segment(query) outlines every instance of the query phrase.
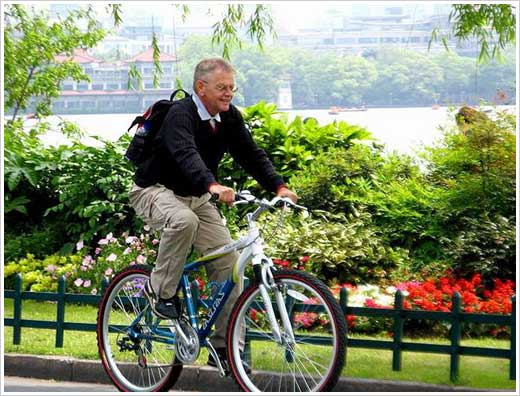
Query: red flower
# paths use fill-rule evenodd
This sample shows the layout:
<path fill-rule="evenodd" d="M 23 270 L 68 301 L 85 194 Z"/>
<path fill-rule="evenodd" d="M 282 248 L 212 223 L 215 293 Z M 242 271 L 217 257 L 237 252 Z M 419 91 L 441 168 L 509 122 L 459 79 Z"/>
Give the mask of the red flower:
<path fill-rule="evenodd" d="M 201 278 L 197 278 L 196 281 L 198 285 L 199 291 L 203 291 L 205 287 L 205 282 Z"/>
<path fill-rule="evenodd" d="M 274 264 L 279 265 L 283 267 L 289 267 L 290 263 L 288 260 L 274 259 L 272 260 Z"/>

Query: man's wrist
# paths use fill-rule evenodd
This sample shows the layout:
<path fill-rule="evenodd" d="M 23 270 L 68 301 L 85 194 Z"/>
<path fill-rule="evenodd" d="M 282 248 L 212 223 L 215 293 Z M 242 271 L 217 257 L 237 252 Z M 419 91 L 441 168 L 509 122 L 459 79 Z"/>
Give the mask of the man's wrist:
<path fill-rule="evenodd" d="M 210 192 L 211 192 L 211 188 L 214 186 L 219 186 L 220 184 L 216 182 L 212 182 L 208 184 L 207 191 Z"/>
<path fill-rule="evenodd" d="M 286 189 L 287 189 L 287 185 L 286 184 L 282 184 L 278 186 L 277 186 L 276 190 L 276 194 L 277 194 L 281 191 L 279 190 Z"/>

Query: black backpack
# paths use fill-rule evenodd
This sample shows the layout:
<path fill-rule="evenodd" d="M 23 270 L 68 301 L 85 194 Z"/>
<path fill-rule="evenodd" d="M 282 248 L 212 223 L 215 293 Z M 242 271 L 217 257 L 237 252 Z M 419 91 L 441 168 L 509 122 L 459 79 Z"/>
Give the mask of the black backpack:
<path fill-rule="evenodd" d="M 154 103 L 146 110 L 144 114 L 136 117 L 131 124 L 128 131 L 137 125 L 136 131 L 127 149 L 124 157 L 133 164 L 137 166 L 150 157 L 152 153 L 153 141 L 157 134 L 161 126 L 166 115 L 177 98 L 177 94 L 183 93 L 183 97 L 189 96 L 189 93 L 182 89 L 176 89 L 171 95 L 169 100 L 163 99 Z"/>

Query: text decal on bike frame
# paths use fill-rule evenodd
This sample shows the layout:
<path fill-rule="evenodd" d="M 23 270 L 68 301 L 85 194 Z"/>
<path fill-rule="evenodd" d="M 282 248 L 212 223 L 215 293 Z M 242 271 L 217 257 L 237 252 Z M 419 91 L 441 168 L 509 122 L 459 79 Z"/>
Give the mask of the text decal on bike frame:
<path fill-rule="evenodd" d="M 200 338 L 205 339 L 209 332 L 216 319 L 220 313 L 230 294 L 232 290 L 235 285 L 235 283 L 228 279 L 215 298 L 213 304 L 209 307 L 208 314 L 208 318 L 202 326 L 201 331 Z"/>

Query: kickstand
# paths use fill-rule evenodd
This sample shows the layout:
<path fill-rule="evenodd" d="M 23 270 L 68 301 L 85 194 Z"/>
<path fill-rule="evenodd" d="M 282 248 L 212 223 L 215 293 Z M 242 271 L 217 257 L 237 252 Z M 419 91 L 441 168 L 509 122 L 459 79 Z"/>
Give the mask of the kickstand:
<path fill-rule="evenodd" d="M 220 359 L 215 349 L 209 341 L 206 341 L 208 348 L 209 353 L 213 356 L 215 362 L 216 362 L 220 377 L 224 377 L 228 375 L 226 371 L 223 367 L 221 363 Z"/>

